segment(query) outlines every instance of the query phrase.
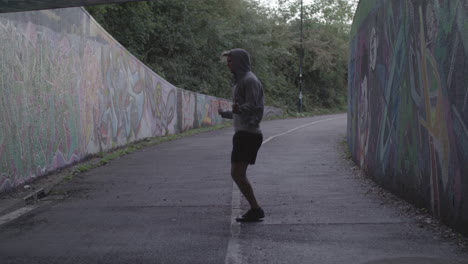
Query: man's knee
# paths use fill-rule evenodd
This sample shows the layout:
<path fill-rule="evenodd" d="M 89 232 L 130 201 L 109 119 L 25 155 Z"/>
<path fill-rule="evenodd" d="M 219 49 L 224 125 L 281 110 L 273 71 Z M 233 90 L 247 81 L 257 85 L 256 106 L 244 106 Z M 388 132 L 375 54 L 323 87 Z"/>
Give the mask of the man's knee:
<path fill-rule="evenodd" d="M 248 164 L 240 163 L 232 163 L 231 166 L 231 177 L 235 180 L 241 180 L 245 178 L 246 178 L 246 171 Z"/>

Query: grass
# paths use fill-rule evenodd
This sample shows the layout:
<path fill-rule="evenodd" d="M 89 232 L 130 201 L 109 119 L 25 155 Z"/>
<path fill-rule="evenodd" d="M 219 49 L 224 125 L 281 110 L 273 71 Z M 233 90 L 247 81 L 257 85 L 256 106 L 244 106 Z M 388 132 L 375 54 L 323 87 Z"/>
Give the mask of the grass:
<path fill-rule="evenodd" d="M 101 152 L 94 155 L 89 158 L 87 162 L 80 163 L 68 176 L 67 174 L 64 178 L 67 180 L 71 180 L 75 175 L 89 171 L 97 167 L 105 165 L 109 163 L 113 160 L 117 159 L 123 156 L 144 148 L 166 142 L 197 134 L 216 130 L 227 127 L 232 125 L 232 122 L 226 122 L 226 123 L 210 127 L 205 127 L 189 130 L 178 134 L 174 134 L 166 136 L 146 138 L 142 140 L 135 142 L 129 144 L 123 147 L 114 149 L 108 152 Z"/>
<path fill-rule="evenodd" d="M 352 153 L 350 151 L 349 146 L 347 141 L 347 137 L 345 136 L 341 142 L 341 145 L 343 149 L 345 157 L 348 160 L 352 160 Z"/>

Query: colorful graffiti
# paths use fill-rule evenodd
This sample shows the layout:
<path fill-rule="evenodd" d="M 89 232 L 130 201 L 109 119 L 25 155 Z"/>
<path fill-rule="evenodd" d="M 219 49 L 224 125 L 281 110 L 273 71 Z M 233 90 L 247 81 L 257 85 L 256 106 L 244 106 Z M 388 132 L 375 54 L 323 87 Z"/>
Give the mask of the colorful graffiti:
<path fill-rule="evenodd" d="M 229 107 L 230 101 L 179 89 L 162 79 L 134 57 L 110 36 L 81 8 L 64 9 L 6 14 L 0 16 L 0 192 L 8 190 L 32 179 L 78 161 L 92 154 L 107 151 L 140 139 L 177 133 L 194 128 L 219 124 L 223 122 L 217 113 L 218 106 Z"/>
<path fill-rule="evenodd" d="M 14 1 L 2 0 L 2 4 L 0 6 L 0 13 L 19 12 L 35 10 L 48 9 L 64 8 L 71 7 L 76 7 L 90 5 L 95 5 L 108 4 L 128 2 L 142 1 L 144 0 L 69 0 L 65 1 L 47 0 L 30 0 Z"/>
<path fill-rule="evenodd" d="M 354 159 L 367 174 L 386 187 L 418 205 L 428 208 L 445 222 L 468 235 L 468 38 L 468 2 L 464 0 L 443 1 L 435 0 L 361 0 L 355 16 L 351 35 L 349 69 L 349 85 L 348 140 Z"/>

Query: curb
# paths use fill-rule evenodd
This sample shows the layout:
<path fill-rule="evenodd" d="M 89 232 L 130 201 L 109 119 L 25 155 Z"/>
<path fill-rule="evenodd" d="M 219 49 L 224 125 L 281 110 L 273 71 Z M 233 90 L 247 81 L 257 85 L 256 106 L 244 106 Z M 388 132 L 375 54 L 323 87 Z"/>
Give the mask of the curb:
<path fill-rule="evenodd" d="M 60 177 L 52 182 L 43 186 L 21 198 L 12 199 L 12 203 L 4 202 L 7 204 L 4 208 L 0 208 L 0 218 L 8 215 L 13 213 L 13 212 L 21 210 L 35 203 L 39 200 L 47 196 L 55 186 L 61 182 L 65 177 Z M 3 224 L 5 223 L 0 223 L 0 225 Z M 37 206 L 33 208 L 40 207 Z M 9 199 L 4 199 L 7 200 Z"/>

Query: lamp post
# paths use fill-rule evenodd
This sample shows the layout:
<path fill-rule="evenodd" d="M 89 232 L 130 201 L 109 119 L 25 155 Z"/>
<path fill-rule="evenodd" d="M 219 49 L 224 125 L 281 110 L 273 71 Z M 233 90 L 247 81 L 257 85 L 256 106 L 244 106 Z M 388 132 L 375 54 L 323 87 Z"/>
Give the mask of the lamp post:
<path fill-rule="evenodd" d="M 298 112 L 301 113 L 302 111 L 302 100 L 303 96 L 302 92 L 303 80 L 303 59 L 304 55 L 303 42 L 303 0 L 301 0 L 301 5 L 300 24 L 300 48 L 299 55 L 300 59 L 299 72 L 299 87 L 298 106 Z"/>

